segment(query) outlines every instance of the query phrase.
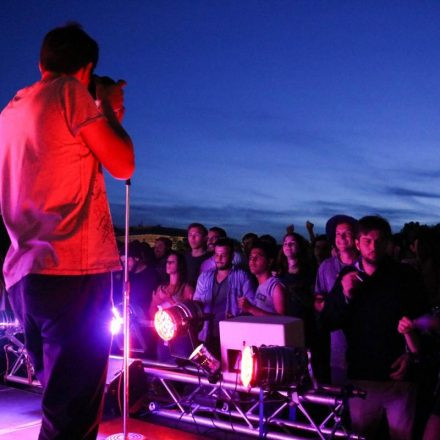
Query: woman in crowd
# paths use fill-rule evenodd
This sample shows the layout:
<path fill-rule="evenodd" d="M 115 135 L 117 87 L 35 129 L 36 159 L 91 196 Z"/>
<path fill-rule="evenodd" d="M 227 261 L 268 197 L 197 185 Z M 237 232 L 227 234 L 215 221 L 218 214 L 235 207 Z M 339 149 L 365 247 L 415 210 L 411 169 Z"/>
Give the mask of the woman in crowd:
<path fill-rule="evenodd" d="M 327 373 L 328 356 L 325 341 L 328 337 L 318 325 L 316 320 L 314 303 L 315 299 L 314 294 L 314 286 L 316 269 L 316 265 L 311 261 L 308 242 L 301 235 L 294 232 L 289 232 L 284 236 L 282 248 L 279 254 L 277 262 L 277 272 L 279 277 L 286 289 L 286 314 L 303 320 L 305 343 L 312 353 L 312 363 L 315 375 L 321 382 L 328 382 L 328 371 Z"/>
<path fill-rule="evenodd" d="M 286 301 L 286 314 L 304 319 L 305 315 L 313 309 L 313 288 L 315 277 L 312 263 L 309 257 L 309 247 L 307 242 L 304 237 L 294 232 L 291 232 L 284 235 L 282 248 L 279 253 L 277 261 L 277 272 L 278 276 L 286 288 L 287 294 Z"/>
<path fill-rule="evenodd" d="M 186 282 L 186 268 L 185 257 L 181 254 L 172 250 L 166 259 L 166 272 L 168 279 L 167 283 L 162 284 L 154 291 L 149 311 L 152 320 L 160 305 L 161 308 L 168 308 L 179 302 L 186 300 L 192 300 L 194 289 L 190 284 Z M 160 340 L 157 346 L 157 359 L 162 362 L 172 362 L 168 346 Z"/>
<path fill-rule="evenodd" d="M 151 318 L 154 319 L 154 316 L 157 311 L 159 306 L 166 308 L 185 300 L 191 300 L 194 292 L 194 288 L 186 282 L 186 270 L 185 259 L 183 255 L 175 251 L 171 251 L 166 260 L 166 272 L 168 280 L 154 291 L 149 311 Z"/>

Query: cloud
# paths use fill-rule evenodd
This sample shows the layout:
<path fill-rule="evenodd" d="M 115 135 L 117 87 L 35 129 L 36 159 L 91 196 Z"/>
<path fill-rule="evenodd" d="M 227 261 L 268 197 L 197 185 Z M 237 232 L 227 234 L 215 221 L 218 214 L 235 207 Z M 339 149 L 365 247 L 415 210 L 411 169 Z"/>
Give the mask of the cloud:
<path fill-rule="evenodd" d="M 406 169 L 404 170 L 400 169 L 395 170 L 389 170 L 400 175 L 409 180 L 413 181 L 413 179 L 423 181 L 435 179 L 440 179 L 440 171 L 437 169 L 433 170 L 423 169 Z"/>
<path fill-rule="evenodd" d="M 440 199 L 440 193 L 432 191 L 423 191 L 405 188 L 403 187 L 386 187 L 383 191 L 387 194 L 394 195 L 406 198 L 411 197 L 417 197 L 433 199 Z"/>
<path fill-rule="evenodd" d="M 244 233 L 252 231 L 258 234 L 269 233 L 280 239 L 288 225 L 293 223 L 300 233 L 306 234 L 304 225 L 306 220 L 310 220 L 315 223 L 317 232 L 322 231 L 327 220 L 333 215 L 344 213 L 359 218 L 365 215 L 379 214 L 389 220 L 395 230 L 399 230 L 406 222 L 412 221 L 429 222 L 440 221 L 440 216 L 433 217 L 431 212 L 423 211 L 413 208 L 407 208 L 388 206 L 375 206 L 360 202 L 347 200 L 343 200 L 335 202 L 319 200 L 314 200 L 305 204 L 293 205 L 285 209 L 276 210 L 239 205 L 205 206 L 178 204 L 161 205 L 149 204 L 133 204 L 131 216 L 133 225 L 143 224 L 150 226 L 157 225 L 184 228 L 190 223 L 196 221 L 203 223 L 209 227 L 217 225 L 225 228 L 230 236 L 240 238 Z M 112 204 L 111 206 L 115 223 L 119 226 L 123 224 L 124 215 L 124 205 Z"/>

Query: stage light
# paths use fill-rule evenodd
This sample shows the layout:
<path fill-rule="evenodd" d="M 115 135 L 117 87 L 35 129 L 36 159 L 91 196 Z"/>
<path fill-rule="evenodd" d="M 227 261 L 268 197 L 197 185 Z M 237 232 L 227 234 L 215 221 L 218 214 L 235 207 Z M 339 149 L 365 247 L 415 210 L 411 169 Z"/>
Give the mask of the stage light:
<path fill-rule="evenodd" d="M 18 321 L 15 317 L 12 311 L 5 310 L 1 310 L 0 313 L 0 331 L 4 331 L 8 330 L 13 332 L 17 332 L 21 331 L 21 327 L 19 322 Z"/>
<path fill-rule="evenodd" d="M 191 354 L 188 359 L 195 364 L 204 370 L 208 375 L 212 377 L 216 375 L 219 371 L 221 367 L 220 361 L 215 358 L 209 351 L 204 344 L 200 344 Z"/>
<path fill-rule="evenodd" d="M 120 314 L 118 309 L 116 307 L 112 307 L 112 309 L 113 317 L 110 324 L 110 330 L 112 335 L 114 335 L 118 334 L 121 330 L 123 323 L 123 319 Z"/>
<path fill-rule="evenodd" d="M 199 302 L 193 301 L 184 301 L 166 309 L 159 309 L 154 318 L 154 322 L 155 328 L 159 336 L 165 341 L 169 341 L 191 329 L 195 331 L 200 331 L 205 318 L 202 306 Z"/>
<path fill-rule="evenodd" d="M 241 366 L 241 380 L 244 386 L 258 386 L 262 387 L 271 386 L 276 386 L 280 387 L 292 385 L 299 385 L 303 384 L 305 380 L 310 378 L 309 373 L 309 368 L 307 351 L 302 348 L 297 348 L 277 346 L 261 346 L 258 348 L 254 346 L 245 346 L 242 351 Z"/>
<path fill-rule="evenodd" d="M 242 352 L 241 365 L 240 370 L 241 368 L 241 374 L 240 372 L 242 384 L 246 387 L 250 386 L 252 379 L 253 375 L 253 371 L 254 359 L 252 348 L 251 346 L 245 346 Z"/>

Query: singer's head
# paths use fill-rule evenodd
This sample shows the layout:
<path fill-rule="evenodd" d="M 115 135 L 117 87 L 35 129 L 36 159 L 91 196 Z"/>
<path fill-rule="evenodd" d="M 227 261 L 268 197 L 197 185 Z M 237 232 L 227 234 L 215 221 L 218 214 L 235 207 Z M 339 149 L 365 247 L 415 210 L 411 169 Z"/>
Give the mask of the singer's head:
<path fill-rule="evenodd" d="M 98 44 L 76 23 L 71 23 L 62 27 L 58 27 L 48 32 L 44 39 L 40 52 L 40 69 L 51 72 L 70 75 L 91 64 L 92 73 L 98 62 L 99 50 Z"/>

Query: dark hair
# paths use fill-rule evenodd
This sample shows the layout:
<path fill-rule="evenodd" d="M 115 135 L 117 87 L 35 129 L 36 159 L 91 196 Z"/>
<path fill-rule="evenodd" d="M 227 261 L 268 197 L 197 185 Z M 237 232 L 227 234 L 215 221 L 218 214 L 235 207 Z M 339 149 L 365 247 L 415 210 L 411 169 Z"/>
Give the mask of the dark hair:
<path fill-rule="evenodd" d="M 378 230 L 383 234 L 385 238 L 391 238 L 392 234 L 391 227 L 388 221 L 382 217 L 378 215 L 374 215 L 370 216 L 365 216 L 359 220 L 358 225 L 358 231 L 357 235 L 358 239 L 361 235 L 369 234 L 368 233 L 374 230 Z"/>
<path fill-rule="evenodd" d="M 358 223 L 356 219 L 350 216 L 343 214 L 335 215 L 328 220 L 325 227 L 327 236 L 331 245 L 335 246 L 336 230 L 337 226 L 343 224 L 348 224 L 352 231 L 353 236 L 357 236 L 357 225 Z"/>
<path fill-rule="evenodd" d="M 220 238 L 216 241 L 215 246 L 216 247 L 220 246 L 224 247 L 228 247 L 230 251 L 230 255 L 232 256 L 234 251 L 234 243 L 231 239 L 227 238 Z"/>
<path fill-rule="evenodd" d="M 156 238 L 155 242 L 156 241 L 162 242 L 165 245 L 167 249 L 171 249 L 172 247 L 172 243 L 171 239 L 170 239 L 166 237 L 161 237 L 163 236 Z"/>
<path fill-rule="evenodd" d="M 264 234 L 259 237 L 259 240 L 267 243 L 272 246 L 277 247 L 277 242 L 276 240 L 272 235 L 268 234 Z"/>
<path fill-rule="evenodd" d="M 138 259 L 149 267 L 153 266 L 154 260 L 154 252 L 150 245 L 146 242 L 140 242 L 138 239 L 133 241 L 129 242 L 128 249 L 128 256 L 134 258 Z"/>
<path fill-rule="evenodd" d="M 276 251 L 274 251 L 274 247 L 270 244 L 269 243 L 262 240 L 256 240 L 252 245 L 250 249 L 251 252 L 254 249 L 258 249 L 262 250 L 265 255 L 267 259 L 272 259 L 274 260 L 276 256 Z"/>
<path fill-rule="evenodd" d="M 226 238 L 227 236 L 226 232 L 223 228 L 215 226 L 209 229 L 209 231 L 215 232 L 219 234 L 219 238 Z"/>
<path fill-rule="evenodd" d="M 40 53 L 40 63 L 43 69 L 49 71 L 67 74 L 71 74 L 76 72 L 81 68 L 87 66 L 91 61 L 94 70 L 98 62 L 99 50 L 98 44 L 76 23 L 70 23 L 65 26 L 56 28 L 47 33 L 43 41 Z"/>
<path fill-rule="evenodd" d="M 307 267 L 309 262 L 309 244 L 305 238 L 301 235 L 295 232 L 291 232 L 286 234 L 283 238 L 283 242 L 288 237 L 293 237 L 298 245 L 298 253 L 297 257 L 299 264 L 299 269 L 302 273 Z M 288 271 L 288 263 L 287 258 L 284 253 L 282 247 L 278 253 L 277 262 L 277 268 L 280 275 L 285 275 Z"/>
<path fill-rule="evenodd" d="M 187 270 L 186 261 L 184 256 L 182 253 L 172 250 L 171 250 L 167 258 L 172 255 L 176 256 L 177 260 L 177 269 L 180 277 L 180 281 L 184 283 L 187 281 Z"/>
<path fill-rule="evenodd" d="M 128 256 L 133 258 L 137 258 L 141 260 L 144 260 L 145 256 L 145 248 L 139 240 L 135 240 L 128 243 Z"/>
<path fill-rule="evenodd" d="M 257 234 L 250 232 L 248 233 L 247 233 L 243 236 L 241 240 L 242 240 L 242 242 L 249 239 L 255 240 L 259 238 L 258 237 Z"/>
<path fill-rule="evenodd" d="M 207 230 L 205 226 L 203 224 L 199 223 L 191 223 L 188 227 L 187 229 L 188 233 L 190 229 L 193 228 L 198 228 L 200 232 L 202 232 L 203 235 L 207 235 Z"/>
<path fill-rule="evenodd" d="M 313 241 L 313 245 L 318 241 L 326 241 L 329 245 L 330 248 L 330 242 L 327 235 L 325 234 L 319 234 L 318 236 L 317 234 Z"/>

